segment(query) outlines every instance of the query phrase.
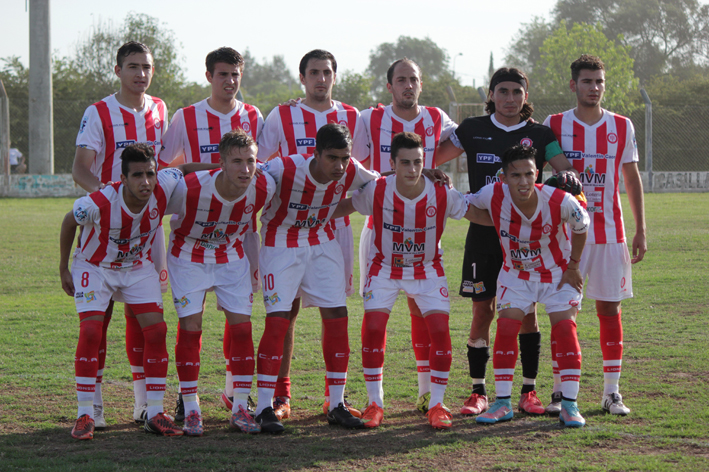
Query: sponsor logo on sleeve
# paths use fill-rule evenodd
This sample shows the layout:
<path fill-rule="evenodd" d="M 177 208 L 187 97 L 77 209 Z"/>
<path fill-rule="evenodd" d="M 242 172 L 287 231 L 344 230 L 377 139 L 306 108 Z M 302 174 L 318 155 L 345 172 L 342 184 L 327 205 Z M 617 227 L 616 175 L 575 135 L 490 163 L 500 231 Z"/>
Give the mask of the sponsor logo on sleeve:
<path fill-rule="evenodd" d="M 88 216 L 88 214 L 85 208 L 81 206 L 78 206 L 74 212 L 75 219 L 79 222 L 83 222 L 87 220 Z"/>
<path fill-rule="evenodd" d="M 84 132 L 88 121 L 88 116 L 85 115 L 82 119 L 79 132 L 80 134 Z"/>

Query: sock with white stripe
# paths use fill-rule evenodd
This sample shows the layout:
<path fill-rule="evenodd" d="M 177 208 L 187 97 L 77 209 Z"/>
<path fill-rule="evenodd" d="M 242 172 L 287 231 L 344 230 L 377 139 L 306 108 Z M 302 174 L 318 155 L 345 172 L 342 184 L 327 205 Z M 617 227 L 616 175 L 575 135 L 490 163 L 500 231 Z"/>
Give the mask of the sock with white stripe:
<path fill-rule="evenodd" d="M 518 349 L 517 336 L 521 328 L 521 321 L 508 318 L 498 318 L 496 336 L 493 348 L 493 365 L 495 377 L 496 395 L 497 399 L 502 399 L 511 397 L 515 366 L 518 355 Z"/>
<path fill-rule="evenodd" d="M 143 328 L 142 331 L 145 342 L 143 349 L 144 355 L 143 363 L 145 374 L 147 405 L 147 417 L 150 419 L 159 413 L 163 412 L 163 400 L 165 392 L 166 382 L 166 377 L 168 369 L 168 354 L 166 346 L 166 341 L 167 327 L 165 321 Z"/>
<path fill-rule="evenodd" d="M 578 396 L 581 368 L 581 351 L 577 335 L 577 327 L 575 322 L 571 320 L 562 320 L 555 324 L 552 328 L 557 344 L 557 356 L 561 381 L 561 385 L 562 399 L 575 402 Z"/>
<path fill-rule="evenodd" d="M 103 320 L 85 320 L 80 322 L 80 330 L 75 357 L 75 373 L 78 408 L 77 418 L 85 414 L 93 418 L 93 401 L 95 390 L 96 378 L 98 367 L 98 352 L 101 339 Z M 84 318 L 97 315 L 104 315 L 100 312 L 83 313 Z"/>
<path fill-rule="evenodd" d="M 600 325 L 600 340 L 603 359 L 604 383 L 604 394 L 619 393 L 619 380 L 621 373 L 621 368 L 623 353 L 623 333 L 621 317 L 621 311 L 615 316 L 607 316 L 598 314 Z"/>

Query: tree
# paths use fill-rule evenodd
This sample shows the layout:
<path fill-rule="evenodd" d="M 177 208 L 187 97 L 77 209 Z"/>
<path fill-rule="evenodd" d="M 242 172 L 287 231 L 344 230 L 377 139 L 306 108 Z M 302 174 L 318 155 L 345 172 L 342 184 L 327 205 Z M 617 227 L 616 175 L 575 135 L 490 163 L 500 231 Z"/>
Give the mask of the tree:
<path fill-rule="evenodd" d="M 368 76 L 348 70 L 337 74 L 337 80 L 333 92 L 333 98 L 347 104 L 355 107 L 361 110 L 368 108 L 375 105 L 370 92 L 371 88 L 372 78 Z"/>
<path fill-rule="evenodd" d="M 10 139 L 13 147 L 17 148 L 26 156 L 28 156 L 29 148 L 28 130 L 29 80 L 29 69 L 25 67 L 17 56 L 10 57 L 1 59 L 4 64 L 0 72 L 0 76 L 9 99 L 10 131 Z"/>
<path fill-rule="evenodd" d="M 565 21 L 562 21 L 560 26 L 544 42 L 540 50 L 541 56 L 534 72 L 538 81 L 534 89 L 534 96 L 554 101 L 569 100 L 571 104 L 575 104 L 575 97 L 571 97 L 569 88 L 570 72 L 569 67 L 571 63 L 584 53 L 598 56 L 602 58 L 609 73 L 606 77 L 606 90 L 604 98 L 604 106 L 614 111 L 627 114 L 638 107 L 637 88 L 638 82 L 633 73 L 633 60 L 629 55 L 629 47 L 616 44 L 622 42 L 622 36 L 616 43 L 606 38 L 599 25 L 574 24 L 569 30 Z"/>
<path fill-rule="evenodd" d="M 446 74 L 451 74 L 448 68 L 449 60 L 447 52 L 439 47 L 429 38 L 421 39 L 404 36 L 400 36 L 396 43 L 382 43 L 370 52 L 370 62 L 366 72 L 372 79 L 372 91 L 377 99 L 386 99 L 386 73 L 391 64 L 396 60 L 406 57 L 418 63 L 424 74 L 435 80 Z"/>

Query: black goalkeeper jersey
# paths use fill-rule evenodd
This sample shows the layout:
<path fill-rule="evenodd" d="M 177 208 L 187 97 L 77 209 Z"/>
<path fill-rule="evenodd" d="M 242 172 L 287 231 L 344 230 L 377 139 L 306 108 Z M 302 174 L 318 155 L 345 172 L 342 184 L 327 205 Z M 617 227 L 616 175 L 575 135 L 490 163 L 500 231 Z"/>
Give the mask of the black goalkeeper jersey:
<path fill-rule="evenodd" d="M 487 184 L 499 181 L 499 176 L 501 172 L 501 157 L 508 148 L 517 144 L 521 144 L 534 147 L 537 151 L 536 162 L 537 167 L 540 171 L 537 182 L 541 184 L 541 171 L 547 161 L 557 155 L 563 153 L 551 129 L 540 124 L 527 122 L 521 128 L 508 131 L 500 128 L 493 123 L 490 115 L 466 118 L 460 125 L 455 132 L 467 155 L 468 173 L 471 192 L 475 193 Z"/>

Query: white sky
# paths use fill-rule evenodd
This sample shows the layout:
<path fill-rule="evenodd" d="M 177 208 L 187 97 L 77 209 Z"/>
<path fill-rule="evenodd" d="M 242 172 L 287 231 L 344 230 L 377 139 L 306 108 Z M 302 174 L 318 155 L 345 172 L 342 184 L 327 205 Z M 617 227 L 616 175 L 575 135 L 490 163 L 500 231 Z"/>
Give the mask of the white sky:
<path fill-rule="evenodd" d="M 495 67 L 501 66 L 505 50 L 522 24 L 530 21 L 536 15 L 548 18 L 556 0 L 508 0 L 499 3 L 464 0 L 409 0 L 404 2 L 381 0 L 360 0 L 356 2 L 332 2 L 319 4 L 281 0 L 265 0 L 253 2 L 195 0 L 120 0 L 53 0 L 51 4 L 51 47 L 60 56 L 73 56 L 77 41 L 86 37 L 92 25 L 104 20 L 120 26 L 128 12 L 144 13 L 157 18 L 173 31 L 182 45 L 183 65 L 188 80 L 204 84 L 204 58 L 208 52 L 222 46 L 229 46 L 241 51 L 248 49 L 260 62 L 277 54 L 282 54 L 295 77 L 300 58 L 311 49 L 320 48 L 328 50 L 336 56 L 339 71 L 364 72 L 368 64 L 370 51 L 383 42 L 394 42 L 402 35 L 420 38 L 429 37 L 449 54 L 457 76 L 464 85 L 481 85 L 487 72 L 490 52 L 494 55 Z M 26 10 L 26 0 L 4 0 L 0 17 L 0 58 L 18 55 L 25 65 L 29 65 L 29 14 Z"/>

